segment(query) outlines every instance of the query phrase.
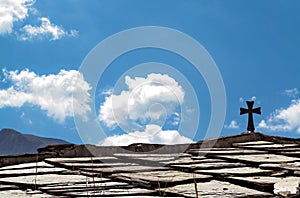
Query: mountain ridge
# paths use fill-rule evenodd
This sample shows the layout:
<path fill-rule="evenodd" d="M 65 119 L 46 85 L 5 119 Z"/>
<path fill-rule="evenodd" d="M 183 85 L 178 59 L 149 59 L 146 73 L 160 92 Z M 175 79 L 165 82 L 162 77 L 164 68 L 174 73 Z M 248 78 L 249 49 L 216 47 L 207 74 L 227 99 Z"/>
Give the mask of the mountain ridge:
<path fill-rule="evenodd" d="M 7 155 L 26 154 L 37 153 L 37 149 L 43 147 L 50 145 L 63 144 L 70 143 L 68 142 L 63 140 L 52 138 L 41 137 L 29 134 L 24 134 L 17 131 L 13 129 L 5 128 L 3 128 L 0 132 L 0 155 Z"/>

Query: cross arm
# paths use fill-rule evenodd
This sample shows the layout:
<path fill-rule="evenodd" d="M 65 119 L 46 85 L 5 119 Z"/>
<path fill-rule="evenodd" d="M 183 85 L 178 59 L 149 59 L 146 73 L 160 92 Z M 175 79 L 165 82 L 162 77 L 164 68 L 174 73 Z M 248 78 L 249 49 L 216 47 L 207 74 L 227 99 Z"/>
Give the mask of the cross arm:
<path fill-rule="evenodd" d="M 240 108 L 240 115 L 242 115 L 248 113 L 248 109 L 242 108 Z"/>
<path fill-rule="evenodd" d="M 261 107 L 260 107 L 253 109 L 253 113 L 260 114 L 261 114 Z"/>

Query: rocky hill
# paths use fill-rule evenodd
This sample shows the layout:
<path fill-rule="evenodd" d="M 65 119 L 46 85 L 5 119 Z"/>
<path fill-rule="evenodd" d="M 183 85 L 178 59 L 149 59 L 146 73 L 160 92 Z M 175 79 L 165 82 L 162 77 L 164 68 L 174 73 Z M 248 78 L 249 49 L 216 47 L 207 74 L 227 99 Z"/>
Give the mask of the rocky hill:
<path fill-rule="evenodd" d="M 48 145 L 64 144 L 68 143 L 66 141 L 58 139 L 40 137 L 28 134 L 23 134 L 12 129 L 2 129 L 0 132 L 0 155 L 8 155 L 23 154 L 36 153 L 38 148 L 44 147 Z"/>

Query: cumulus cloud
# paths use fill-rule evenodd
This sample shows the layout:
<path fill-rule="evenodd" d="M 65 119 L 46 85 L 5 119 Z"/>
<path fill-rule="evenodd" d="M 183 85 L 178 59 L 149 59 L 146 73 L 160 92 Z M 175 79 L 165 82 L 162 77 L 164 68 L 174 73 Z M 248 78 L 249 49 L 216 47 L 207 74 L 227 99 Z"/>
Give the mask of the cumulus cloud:
<path fill-rule="evenodd" d="M 21 40 L 30 40 L 34 38 L 49 38 L 49 40 L 57 40 L 63 37 L 70 36 L 70 37 L 74 37 L 78 36 L 78 31 L 74 30 L 66 31 L 61 27 L 52 23 L 51 23 L 50 19 L 49 19 L 45 17 L 42 17 L 38 19 L 41 21 L 41 25 L 39 26 L 26 25 L 19 31 L 23 32 L 19 36 Z"/>
<path fill-rule="evenodd" d="M 0 3 L 0 34 L 3 34 L 12 33 L 13 29 L 13 23 L 17 21 L 21 21 L 27 17 L 28 16 L 28 12 L 31 6 L 34 4 L 35 0 L 1 0 Z"/>
<path fill-rule="evenodd" d="M 43 17 L 36 18 L 39 13 L 37 9 L 33 7 L 36 0 L 0 0 L 0 34 L 8 34 L 15 33 L 12 35 L 16 35 L 22 40 L 30 40 L 36 38 L 42 39 L 47 38 L 51 40 L 57 40 L 67 36 L 74 37 L 78 36 L 78 31 L 74 30 L 66 31 L 60 26 L 56 25 L 51 22 L 49 18 Z M 14 22 L 21 22 L 25 20 L 29 15 L 34 17 L 34 18 L 39 20 L 41 24 L 38 26 L 34 26 L 30 24 L 25 25 L 23 24 L 21 29 L 14 30 Z"/>
<path fill-rule="evenodd" d="M 271 114 L 267 120 L 263 120 L 260 122 L 258 127 L 262 129 L 266 129 L 272 131 L 295 131 L 299 133 L 300 133 L 300 99 L 296 99 L 298 100 L 292 100 L 292 101 L 289 107 L 285 109 L 284 108 L 277 110 L 273 113 Z"/>
<path fill-rule="evenodd" d="M 104 146 L 126 146 L 135 143 L 147 143 L 166 144 L 177 144 L 190 143 L 194 142 L 190 139 L 181 135 L 178 131 L 174 130 L 162 130 L 160 126 L 156 125 L 151 125 L 151 124 L 146 126 L 144 131 L 139 131 L 131 132 L 127 134 L 111 136 L 106 138 L 102 143 L 101 145 Z"/>
<path fill-rule="evenodd" d="M 230 124 L 224 126 L 225 128 L 232 129 L 238 129 L 239 127 L 236 121 L 234 120 L 233 119 L 230 123 Z"/>
<path fill-rule="evenodd" d="M 141 129 L 149 123 L 162 125 L 161 121 L 166 119 L 170 115 L 174 119 L 174 123 L 178 124 L 178 114 L 175 113 L 183 102 L 185 93 L 183 89 L 174 79 L 167 75 L 151 73 L 146 78 L 140 77 L 131 78 L 128 76 L 125 77 L 125 83 L 129 90 L 124 90 L 118 95 L 111 94 L 106 97 L 104 102 L 100 107 L 98 119 L 103 122 L 108 127 L 113 128 L 118 125 L 127 131 L 131 131 Z"/>
<path fill-rule="evenodd" d="M 26 69 L 21 71 L 9 71 L 3 70 L 6 81 L 11 81 L 12 85 L 7 89 L 0 90 L 0 108 L 11 107 L 20 107 L 27 104 L 37 105 L 41 110 L 45 110 L 50 118 L 51 117 L 60 122 L 64 121 L 66 117 L 70 117 L 74 114 L 81 116 L 85 119 L 85 114 L 91 110 L 89 104 L 90 97 L 89 93 L 90 87 L 88 83 L 83 78 L 82 74 L 75 70 L 62 70 L 57 74 L 44 75 L 40 76 Z"/>

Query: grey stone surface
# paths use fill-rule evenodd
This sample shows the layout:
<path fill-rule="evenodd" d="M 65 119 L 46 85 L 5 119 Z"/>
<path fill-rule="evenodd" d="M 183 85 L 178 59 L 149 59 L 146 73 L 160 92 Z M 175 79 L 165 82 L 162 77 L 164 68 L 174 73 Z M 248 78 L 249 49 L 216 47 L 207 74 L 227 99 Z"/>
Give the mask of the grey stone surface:
<path fill-rule="evenodd" d="M 227 182 L 213 180 L 209 182 L 197 183 L 197 188 L 195 188 L 195 183 L 192 183 L 174 186 L 169 188 L 161 189 L 164 192 L 171 192 L 187 197 L 196 197 L 196 190 L 198 194 L 198 197 L 209 198 L 216 198 L 223 197 L 227 198 L 238 197 L 245 197 L 249 196 L 256 197 L 264 197 L 271 196 L 271 194 L 269 193 L 263 192 L 248 188 L 239 186 L 231 183 Z"/>
<path fill-rule="evenodd" d="M 260 144 L 258 145 L 242 145 L 241 147 L 241 145 L 237 147 L 243 148 L 256 149 L 265 149 L 263 150 L 270 149 L 286 148 L 293 147 L 299 147 L 299 144 Z"/>
<path fill-rule="evenodd" d="M 300 162 L 293 162 L 289 163 L 279 163 L 265 164 L 261 164 L 259 167 L 267 169 L 272 169 L 276 168 L 290 170 L 296 171 L 300 171 Z"/>
<path fill-rule="evenodd" d="M 188 152 L 194 155 L 226 155 L 243 154 L 243 155 L 250 154 L 260 154 L 267 153 L 266 151 L 254 150 L 247 149 L 231 148 L 220 148 L 216 149 L 212 149 L 210 150 L 202 149 L 193 149 Z"/>
<path fill-rule="evenodd" d="M 223 159 L 234 160 L 236 160 L 245 162 L 262 163 L 278 163 L 289 162 L 300 161 L 300 158 L 290 157 L 282 155 L 270 154 L 254 154 L 252 155 L 219 155 L 217 156 Z"/>
<path fill-rule="evenodd" d="M 236 167 L 232 168 L 222 168 L 215 170 L 197 170 L 194 172 L 200 173 L 202 173 L 217 174 L 236 175 L 257 175 L 261 174 L 264 175 L 273 171 L 271 170 L 266 170 L 253 167 Z"/>
<path fill-rule="evenodd" d="M 268 141 L 248 141 L 250 142 L 235 143 L 231 144 L 234 146 L 241 146 L 256 145 L 267 145 L 274 144 L 274 142 Z"/>
<path fill-rule="evenodd" d="M 246 165 L 241 163 L 223 162 L 206 162 L 208 163 L 201 162 L 203 163 L 191 164 L 178 164 L 172 165 L 170 166 L 176 168 L 180 168 L 185 169 L 183 168 L 192 169 L 205 169 L 203 170 L 211 169 L 215 169 L 228 168 L 233 167 L 231 168 L 244 166 Z"/>
<path fill-rule="evenodd" d="M 171 185 L 173 183 L 182 182 L 190 180 L 206 180 L 212 178 L 212 176 L 200 174 L 190 173 L 172 170 L 167 170 L 169 171 L 155 171 L 147 172 L 129 173 L 113 174 L 112 176 L 116 178 L 127 178 L 127 181 L 143 181 L 143 183 L 145 183 L 159 185 L 159 183 L 163 183 L 167 185 Z"/>
<path fill-rule="evenodd" d="M 279 196 L 298 197 L 297 185 L 299 184 L 300 170 L 299 139 L 271 137 L 258 133 L 246 134 L 224 137 L 217 139 L 204 141 L 197 144 L 179 146 L 188 148 L 185 153 L 179 153 L 176 145 L 168 146 L 144 144 L 121 148 L 113 147 L 98 147 L 90 145 L 87 147 L 100 155 L 96 157 L 90 156 L 88 149 L 83 145 L 75 145 L 51 146 L 41 149 L 39 155 L 21 156 L 5 156 L 0 159 L 0 197 L 104 197 L 158 197 L 162 196 L 173 197 L 202 197 L 206 198 L 217 197 L 274 197 Z M 163 148 L 163 153 L 157 153 L 154 148 Z M 214 148 L 208 148 L 212 143 L 216 143 Z"/>

